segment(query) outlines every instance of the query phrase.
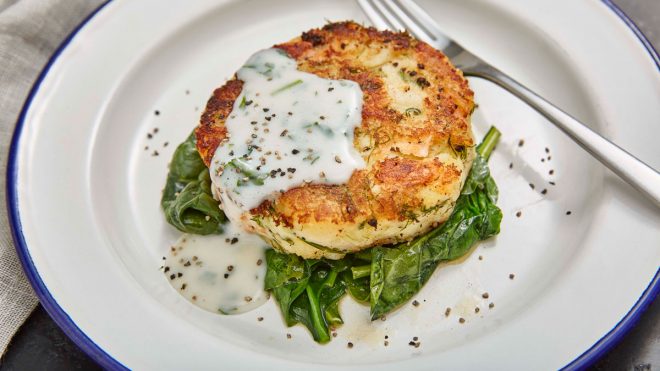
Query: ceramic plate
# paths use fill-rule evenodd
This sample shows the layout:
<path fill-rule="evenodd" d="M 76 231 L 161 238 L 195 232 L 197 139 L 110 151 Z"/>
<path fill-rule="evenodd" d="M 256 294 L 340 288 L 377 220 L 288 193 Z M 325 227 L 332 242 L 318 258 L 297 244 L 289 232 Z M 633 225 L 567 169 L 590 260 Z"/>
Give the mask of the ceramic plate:
<path fill-rule="evenodd" d="M 234 316 L 215 315 L 192 306 L 172 289 L 159 269 L 160 259 L 179 234 L 165 222 L 158 203 L 172 152 L 196 124 L 207 99 L 254 51 L 288 39 L 330 20 L 366 20 L 354 1 L 168 1 L 114 1 L 97 10 L 61 47 L 36 84 L 18 124 L 9 160 L 8 197 L 16 243 L 26 271 L 48 312 L 82 348 L 108 368 L 156 369 L 295 369 L 364 368 L 393 369 L 547 369 L 585 366 L 607 350 L 632 324 L 657 293 L 660 256 L 660 214 L 657 208 L 615 177 L 526 105 L 487 82 L 470 79 L 479 106 L 472 120 L 478 137 L 493 123 L 504 135 L 490 163 L 501 192 L 499 204 L 504 214 L 500 236 L 481 244 L 461 262 L 442 266 L 416 298 L 420 306 L 407 305 L 384 321 L 368 322 L 368 309 L 346 299 L 340 306 L 346 323 L 328 346 L 316 345 L 302 326 L 286 329 L 273 299 L 253 312 Z M 660 135 L 660 76 L 657 56 L 612 5 L 596 1 L 496 1 L 420 1 L 450 36 L 658 169 L 660 162 L 657 140 Z M 407 345 L 414 335 L 422 344 L 417 348 Z"/>

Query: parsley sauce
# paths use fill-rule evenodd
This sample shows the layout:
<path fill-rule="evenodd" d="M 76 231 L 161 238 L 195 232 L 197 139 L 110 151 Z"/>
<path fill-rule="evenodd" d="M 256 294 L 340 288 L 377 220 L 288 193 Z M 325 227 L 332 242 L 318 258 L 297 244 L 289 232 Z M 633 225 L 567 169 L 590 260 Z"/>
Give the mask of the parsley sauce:
<path fill-rule="evenodd" d="M 227 137 L 216 150 L 210 167 L 211 177 L 226 214 L 233 223 L 239 222 L 241 214 L 260 205 L 263 201 L 280 193 L 307 183 L 328 184 L 339 184 L 347 182 L 354 170 L 366 167 L 364 161 L 353 145 L 354 130 L 360 125 L 363 95 L 359 85 L 353 81 L 325 79 L 312 74 L 297 70 L 297 62 L 278 49 L 272 48 L 260 51 L 253 55 L 237 73 L 237 78 L 244 83 L 242 91 L 234 104 L 232 111 L 225 124 L 228 131 Z"/>

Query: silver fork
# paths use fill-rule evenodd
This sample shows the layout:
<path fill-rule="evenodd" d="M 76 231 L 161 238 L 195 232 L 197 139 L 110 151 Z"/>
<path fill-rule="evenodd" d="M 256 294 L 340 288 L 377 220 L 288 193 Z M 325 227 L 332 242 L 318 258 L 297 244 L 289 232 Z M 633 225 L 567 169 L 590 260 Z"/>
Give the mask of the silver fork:
<path fill-rule="evenodd" d="M 441 50 L 465 75 L 483 78 L 493 82 L 509 91 L 536 110 L 617 175 L 655 202 L 656 206 L 660 206 L 660 173 L 647 165 L 615 144 L 600 135 L 552 104 L 480 58 L 476 56 L 443 34 L 438 25 L 427 13 L 412 0 L 356 0 L 376 28 L 395 30 L 406 30 L 417 38 Z"/>

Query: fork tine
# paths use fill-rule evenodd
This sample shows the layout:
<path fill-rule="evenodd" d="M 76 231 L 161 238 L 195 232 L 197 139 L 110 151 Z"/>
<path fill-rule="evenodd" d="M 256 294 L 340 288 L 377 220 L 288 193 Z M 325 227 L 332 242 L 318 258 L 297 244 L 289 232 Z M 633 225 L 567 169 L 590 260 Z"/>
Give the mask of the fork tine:
<path fill-rule="evenodd" d="M 412 0 L 396 0 L 397 5 L 399 10 L 408 15 L 410 19 L 414 21 L 418 24 L 438 43 L 446 42 L 448 44 L 450 40 L 442 31 L 438 24 L 431 16 Z"/>
<path fill-rule="evenodd" d="M 443 51 L 443 53 L 451 58 L 455 57 L 465 52 L 462 47 L 447 37 L 440 29 L 437 23 L 420 7 L 412 0 L 356 0 L 361 7 L 374 26 L 380 29 L 403 30 L 407 30 L 417 38 L 426 42 Z"/>
<path fill-rule="evenodd" d="M 393 13 L 381 2 L 377 0 L 372 0 L 373 5 L 377 8 L 382 17 L 392 26 L 391 29 L 397 31 L 405 31 L 406 29 L 405 25 L 401 23 Z"/>
<path fill-rule="evenodd" d="M 382 0 L 390 12 L 397 18 L 398 18 L 405 28 L 417 38 L 424 41 L 431 43 L 436 39 L 433 34 L 424 29 L 413 20 L 409 16 L 395 1 L 391 0 Z"/>
<path fill-rule="evenodd" d="M 369 0 L 357 0 L 358 3 L 371 22 L 376 28 L 381 29 L 391 29 L 391 27 L 384 19 L 376 8 L 371 4 Z"/>

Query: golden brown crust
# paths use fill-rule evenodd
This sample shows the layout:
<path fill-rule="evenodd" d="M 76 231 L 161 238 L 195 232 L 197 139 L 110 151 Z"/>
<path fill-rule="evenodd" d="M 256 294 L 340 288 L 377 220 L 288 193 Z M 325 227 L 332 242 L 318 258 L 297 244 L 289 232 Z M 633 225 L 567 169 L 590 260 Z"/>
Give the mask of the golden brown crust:
<path fill-rule="evenodd" d="M 407 34 L 365 28 L 353 22 L 330 23 L 320 29 L 313 29 L 290 41 L 276 46 L 297 61 L 298 69 L 326 78 L 352 80 L 359 84 L 363 92 L 362 124 L 356 131 L 354 144 L 367 163 L 366 169 L 355 171 L 346 185 L 326 185 L 312 184 L 288 190 L 273 201 L 268 201 L 251 211 L 253 216 L 270 219 L 273 228 L 284 227 L 297 231 L 299 237 L 310 230 L 310 225 L 322 226 L 323 232 L 335 234 L 337 238 L 348 229 L 367 223 L 371 228 L 378 229 L 378 224 L 395 226 L 404 222 L 408 227 L 411 217 L 416 223 L 424 212 L 441 208 L 444 212 L 434 216 L 434 221 L 443 221 L 447 215 L 446 203 L 454 203 L 471 162 L 474 144 L 470 124 L 470 115 L 474 107 L 473 94 L 462 75 L 441 52 Z M 205 163 L 209 164 L 218 145 L 226 134 L 224 123 L 241 91 L 242 83 L 234 78 L 215 91 L 208 103 L 196 133 L 198 149 Z M 400 233 L 390 231 L 383 236 L 357 237 L 371 239 L 352 243 L 364 247 L 408 238 L 419 231 Z M 433 221 L 425 221 L 419 230 L 427 230 Z"/>
<path fill-rule="evenodd" d="M 242 89 L 243 83 L 239 80 L 233 79 L 214 91 L 212 96 L 208 101 L 204 112 L 201 117 L 200 123 L 195 132 L 198 151 L 207 166 L 209 165 L 214 154 L 221 141 L 225 138 L 227 131 L 224 122 L 231 112 L 234 102 L 240 94 Z"/>

